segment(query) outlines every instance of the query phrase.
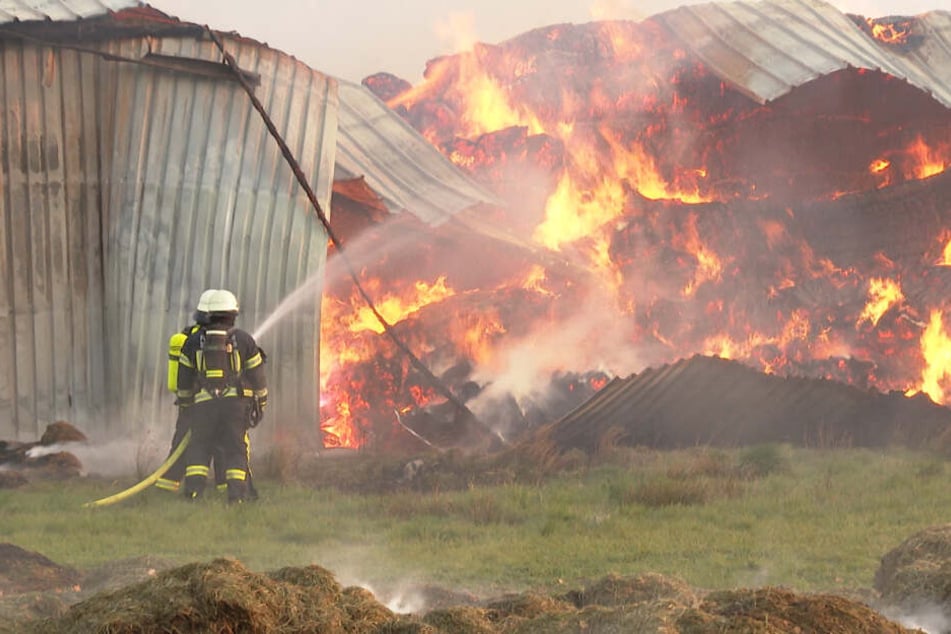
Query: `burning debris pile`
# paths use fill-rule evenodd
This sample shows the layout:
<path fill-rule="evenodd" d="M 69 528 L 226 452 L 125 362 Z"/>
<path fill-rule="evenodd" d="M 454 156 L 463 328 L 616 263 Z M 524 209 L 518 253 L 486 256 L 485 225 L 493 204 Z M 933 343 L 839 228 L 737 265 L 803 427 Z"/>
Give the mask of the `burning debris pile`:
<path fill-rule="evenodd" d="M 661 15 L 641 22 L 601 22 L 543 27 L 497 45 L 477 44 L 468 52 L 432 60 L 418 86 L 384 73 L 365 78 L 364 83 L 455 163 L 506 201 L 501 207 L 473 209 L 433 228 L 404 213 L 349 236 L 344 246 L 372 245 L 361 276 L 390 324 L 486 427 L 506 438 L 562 416 L 614 378 L 700 354 L 732 359 L 766 374 L 833 379 L 864 389 L 926 395 L 939 405 L 948 401 L 951 331 L 945 319 L 951 270 L 951 109 L 928 93 L 886 72 L 850 67 L 803 82 L 764 104 L 716 72 Z M 327 444 L 355 447 L 400 436 L 434 414 L 434 406 L 447 404 L 392 347 L 349 285 L 328 283 L 322 317 L 321 414 Z M 889 22 L 851 18 L 867 46 L 912 56 L 924 39 L 912 18 Z M 331 221 L 352 226 L 354 214 L 336 205 Z M 446 429 L 453 426 L 449 416 L 437 415 Z"/>

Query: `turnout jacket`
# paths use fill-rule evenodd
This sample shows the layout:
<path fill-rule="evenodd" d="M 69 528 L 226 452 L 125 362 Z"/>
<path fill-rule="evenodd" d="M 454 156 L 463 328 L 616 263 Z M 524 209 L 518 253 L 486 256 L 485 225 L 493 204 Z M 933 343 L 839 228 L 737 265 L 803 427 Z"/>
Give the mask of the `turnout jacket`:
<path fill-rule="evenodd" d="M 202 334 L 209 330 L 227 330 L 232 337 L 234 346 L 232 354 L 232 368 L 234 379 L 231 385 L 218 397 L 246 397 L 266 401 L 268 392 L 266 374 L 264 365 L 266 357 L 250 333 L 238 328 L 214 324 L 209 324 L 198 329 L 189 334 L 180 351 L 176 393 L 178 404 L 185 405 L 211 400 L 215 397 L 203 387 L 199 371 L 200 367 Z"/>

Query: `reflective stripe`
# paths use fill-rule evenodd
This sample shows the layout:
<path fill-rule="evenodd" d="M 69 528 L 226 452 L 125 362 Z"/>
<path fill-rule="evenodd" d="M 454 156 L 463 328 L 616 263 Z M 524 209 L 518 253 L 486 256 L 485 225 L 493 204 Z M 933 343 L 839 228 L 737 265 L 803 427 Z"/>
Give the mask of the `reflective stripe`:
<path fill-rule="evenodd" d="M 180 482 L 163 478 L 161 478 L 156 481 L 155 486 L 160 489 L 175 492 L 179 491 L 180 486 Z"/>
<path fill-rule="evenodd" d="M 227 483 L 223 483 L 221 484 L 217 484 L 216 486 L 216 490 L 219 491 L 226 491 L 227 489 Z"/>
<path fill-rule="evenodd" d="M 241 469 L 228 469 L 226 472 L 226 480 L 237 480 L 242 481 L 246 480 L 247 475 L 245 470 Z"/>
<path fill-rule="evenodd" d="M 253 396 L 259 398 L 268 396 L 268 390 L 266 387 L 261 389 L 253 391 Z"/>
<path fill-rule="evenodd" d="M 222 378 L 224 375 L 224 371 L 219 369 L 206 369 L 205 376 L 211 378 Z"/>
<path fill-rule="evenodd" d="M 246 361 L 244 365 L 245 369 L 252 369 L 259 366 L 263 363 L 263 359 L 260 353 L 256 353 Z"/>
<path fill-rule="evenodd" d="M 233 387 L 229 387 L 220 394 L 218 398 L 229 397 L 237 397 L 239 396 L 251 398 L 254 394 L 252 390 L 248 388 L 242 388 L 239 393 L 238 388 Z M 206 389 L 202 389 L 195 395 L 194 402 L 197 403 L 212 400 L 215 398 Z"/>
<path fill-rule="evenodd" d="M 209 467 L 205 465 L 190 465 L 186 467 L 185 474 L 186 477 L 197 476 L 203 477 L 207 477 L 210 471 Z"/>

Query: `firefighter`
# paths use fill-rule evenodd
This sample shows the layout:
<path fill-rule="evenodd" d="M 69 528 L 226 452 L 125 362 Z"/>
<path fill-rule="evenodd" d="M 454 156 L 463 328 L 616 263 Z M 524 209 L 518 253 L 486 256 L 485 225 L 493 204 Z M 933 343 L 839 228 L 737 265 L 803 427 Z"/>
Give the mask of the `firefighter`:
<path fill-rule="evenodd" d="M 249 459 L 248 430 L 260 421 L 267 403 L 268 393 L 265 366 L 266 357 L 251 334 L 234 326 L 239 310 L 237 298 L 229 290 L 213 289 L 207 299 L 208 322 L 187 337 L 180 352 L 177 382 L 177 398 L 180 405 L 188 407 L 192 438 L 185 452 L 185 498 L 194 500 L 202 497 L 210 470 L 208 464 L 217 445 L 221 451 L 221 465 L 225 470 L 228 503 L 242 502 L 254 497 L 249 482 Z"/>
<path fill-rule="evenodd" d="M 195 323 L 172 335 L 169 341 L 168 382 L 168 389 L 174 393 L 177 391 L 177 380 L 179 364 L 179 357 L 182 346 L 189 335 L 197 331 L 203 326 L 207 324 L 208 313 L 207 304 L 215 289 L 210 289 L 203 292 L 200 297 L 193 318 Z M 155 486 L 160 489 L 174 492 L 178 492 L 180 488 L 180 483 L 185 470 L 184 454 L 156 482 Z M 190 411 L 188 407 L 175 400 L 178 407 L 176 423 L 169 454 L 173 453 L 182 440 L 189 427 L 188 418 Z M 222 487 L 225 483 L 224 476 L 216 463 L 216 480 Z"/>

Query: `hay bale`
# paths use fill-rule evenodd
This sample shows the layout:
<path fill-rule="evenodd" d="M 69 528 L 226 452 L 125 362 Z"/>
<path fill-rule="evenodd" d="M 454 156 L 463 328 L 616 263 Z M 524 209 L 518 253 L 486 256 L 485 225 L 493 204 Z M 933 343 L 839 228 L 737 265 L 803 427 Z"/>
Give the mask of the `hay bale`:
<path fill-rule="evenodd" d="M 343 589 L 341 596 L 340 605 L 347 615 L 347 631 L 356 633 L 369 632 L 376 632 L 379 628 L 393 620 L 395 616 L 393 612 L 385 606 L 381 604 L 371 592 L 363 588 L 353 586 Z"/>
<path fill-rule="evenodd" d="M 509 621 L 498 631 L 507 634 L 577 634 L 581 632 L 595 632 L 599 634 L 627 634 L 645 632 L 656 634 L 679 634 L 674 624 L 676 618 L 683 610 L 683 606 L 669 600 L 611 607 L 592 605 L 579 610 L 539 615 L 533 619 L 520 622 Z"/>
<path fill-rule="evenodd" d="M 572 603 L 560 598 L 539 595 L 534 593 L 524 593 L 526 594 L 507 595 L 497 599 L 491 600 L 486 603 L 486 609 L 492 621 L 501 622 L 508 618 L 516 617 L 524 619 L 531 619 L 544 614 L 551 614 L 574 611 L 575 607 Z"/>
<path fill-rule="evenodd" d="M 48 425 L 40 440 L 40 445 L 47 446 L 69 442 L 84 442 L 88 439 L 80 430 L 71 424 L 65 421 L 58 421 Z"/>
<path fill-rule="evenodd" d="M 21 472 L 4 468 L 0 468 L 0 489 L 14 489 L 25 485 L 28 483 L 27 479 Z"/>
<path fill-rule="evenodd" d="M 790 590 L 779 588 L 763 588 L 720 591 L 709 593 L 697 608 L 688 608 L 676 621 L 679 634 L 705 634 L 709 632 L 743 632 L 761 634 L 786 634 L 790 632 L 860 632 L 880 634 L 907 634 L 914 632 L 886 618 L 866 605 L 836 595 L 824 594 L 797 594 Z"/>
<path fill-rule="evenodd" d="M 77 570 L 57 564 L 41 554 L 23 549 L 11 543 L 0 543 L 0 596 L 37 591 L 55 590 L 72 587 L 79 583 L 81 576 Z"/>
<path fill-rule="evenodd" d="M 922 608 L 936 606 L 951 615 L 951 523 L 924 529 L 911 536 L 883 556 L 874 577 L 874 587 L 881 595 L 883 603 L 909 611 L 915 611 Z"/>
<path fill-rule="evenodd" d="M 591 605 L 614 606 L 662 600 L 669 600 L 686 605 L 691 605 L 697 601 L 696 593 L 687 583 L 679 579 L 656 573 L 648 573 L 632 576 L 621 576 L 613 573 L 603 577 L 584 589 L 568 592 L 564 598 L 579 608 Z"/>
<path fill-rule="evenodd" d="M 66 612 L 68 605 L 62 594 L 52 593 L 33 592 L 8 596 L 0 596 L 0 634 L 23 634 L 30 631 L 32 624 L 41 619 L 55 618 L 60 616 Z"/>
<path fill-rule="evenodd" d="M 442 609 L 432 610 L 423 617 L 423 622 L 433 626 L 437 631 L 455 634 L 493 634 L 496 630 L 483 609 L 472 606 L 459 606 Z"/>
<path fill-rule="evenodd" d="M 315 566 L 298 569 L 286 568 L 271 574 L 253 573 L 233 559 L 216 559 L 209 563 L 194 563 L 158 573 L 154 578 L 113 592 L 101 593 L 71 607 L 63 617 L 43 623 L 38 632 L 75 632 L 158 634 L 170 632 L 242 632 L 247 634 L 360 631 L 350 629 L 349 615 L 343 605 L 341 588 L 328 572 Z"/>

